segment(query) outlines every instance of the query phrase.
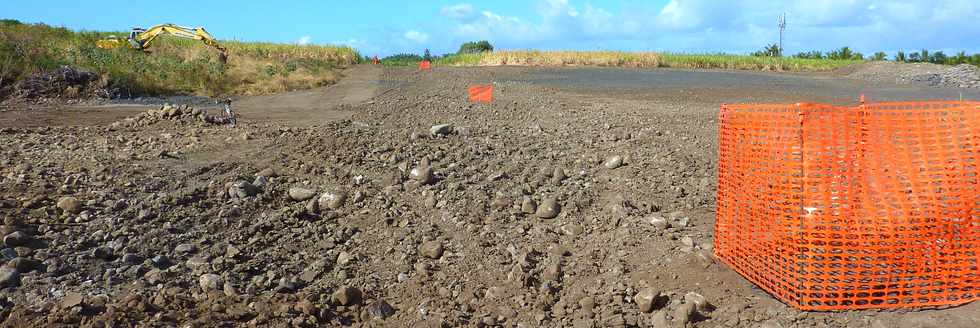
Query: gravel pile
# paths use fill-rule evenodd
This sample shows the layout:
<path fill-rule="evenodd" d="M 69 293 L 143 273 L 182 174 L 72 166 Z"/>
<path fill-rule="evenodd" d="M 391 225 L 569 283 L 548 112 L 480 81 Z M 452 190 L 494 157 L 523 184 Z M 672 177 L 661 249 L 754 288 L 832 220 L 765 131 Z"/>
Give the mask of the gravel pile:
<path fill-rule="evenodd" d="M 911 84 L 941 87 L 980 88 L 980 69 L 973 65 L 967 64 L 962 64 L 954 66 L 949 66 L 926 63 L 919 63 L 913 64 L 889 62 L 870 62 L 859 66 L 845 75 L 849 77 L 871 81 L 890 82 L 902 84 Z"/>

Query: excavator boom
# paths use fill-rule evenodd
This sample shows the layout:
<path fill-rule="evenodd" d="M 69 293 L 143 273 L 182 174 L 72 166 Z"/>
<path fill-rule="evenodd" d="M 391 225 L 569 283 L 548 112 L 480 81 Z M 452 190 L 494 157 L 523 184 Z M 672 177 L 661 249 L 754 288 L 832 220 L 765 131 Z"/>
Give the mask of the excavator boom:
<path fill-rule="evenodd" d="M 219 44 L 215 38 L 202 27 L 193 28 L 185 27 L 173 24 L 159 24 L 148 29 L 134 28 L 129 37 L 128 40 L 133 49 L 146 50 L 155 39 L 162 35 L 169 35 L 177 37 L 198 40 L 218 50 L 220 60 L 224 63 L 227 59 L 227 49 Z M 101 48 L 116 48 L 120 43 L 117 39 L 111 38 L 97 41 L 97 46 Z"/>

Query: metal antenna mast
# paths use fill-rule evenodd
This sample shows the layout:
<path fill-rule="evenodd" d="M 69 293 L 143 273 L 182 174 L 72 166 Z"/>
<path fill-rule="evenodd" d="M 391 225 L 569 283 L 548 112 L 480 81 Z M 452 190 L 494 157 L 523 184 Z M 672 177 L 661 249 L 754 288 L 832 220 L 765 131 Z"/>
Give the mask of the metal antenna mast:
<path fill-rule="evenodd" d="M 779 54 L 782 55 L 783 53 L 783 45 L 784 33 L 786 25 L 786 17 L 785 12 L 778 17 L 779 37 Z"/>

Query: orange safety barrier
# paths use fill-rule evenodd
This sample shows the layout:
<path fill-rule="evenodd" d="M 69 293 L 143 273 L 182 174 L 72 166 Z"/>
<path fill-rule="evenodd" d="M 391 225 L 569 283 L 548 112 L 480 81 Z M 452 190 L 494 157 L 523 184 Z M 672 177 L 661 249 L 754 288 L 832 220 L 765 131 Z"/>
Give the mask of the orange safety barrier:
<path fill-rule="evenodd" d="M 715 253 L 723 262 L 782 301 L 801 310 L 839 310 L 961 305 L 980 297 L 980 184 L 980 102 L 939 102 L 871 103 L 851 108 L 817 104 L 769 105 L 722 105 L 720 112 L 719 151 Z"/>
<path fill-rule="evenodd" d="M 419 63 L 419 70 L 430 70 L 431 68 L 431 62 L 426 60 L 424 60 Z"/>
<path fill-rule="evenodd" d="M 470 86 L 468 89 L 469 101 L 472 102 L 478 102 L 491 103 L 493 100 L 493 84 L 492 84 Z"/>

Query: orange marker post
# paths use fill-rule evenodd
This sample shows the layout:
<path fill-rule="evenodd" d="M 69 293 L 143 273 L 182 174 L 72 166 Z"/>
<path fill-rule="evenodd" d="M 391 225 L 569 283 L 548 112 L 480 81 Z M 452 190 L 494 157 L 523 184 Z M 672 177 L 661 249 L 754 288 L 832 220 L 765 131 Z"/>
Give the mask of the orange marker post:
<path fill-rule="evenodd" d="M 426 60 L 424 60 L 419 63 L 419 70 L 425 71 L 431 69 L 431 62 Z"/>

